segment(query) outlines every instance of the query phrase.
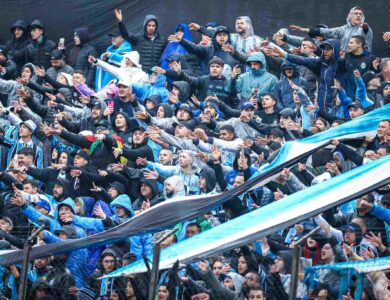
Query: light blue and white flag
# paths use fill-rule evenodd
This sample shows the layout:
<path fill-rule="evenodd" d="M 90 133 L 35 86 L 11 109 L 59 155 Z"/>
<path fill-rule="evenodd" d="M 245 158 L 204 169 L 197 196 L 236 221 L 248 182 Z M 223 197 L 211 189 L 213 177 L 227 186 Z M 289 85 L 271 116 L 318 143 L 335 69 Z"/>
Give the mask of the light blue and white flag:
<path fill-rule="evenodd" d="M 169 269 L 177 261 L 185 264 L 214 255 L 264 237 L 296 223 L 330 208 L 369 192 L 390 182 L 390 155 L 359 167 L 314 186 L 308 188 L 242 216 L 234 219 L 162 250 L 159 269 Z M 130 265 L 115 271 L 108 275 L 109 277 L 126 275 L 137 273 L 146 272 L 147 269 L 143 260 L 139 260 Z"/>

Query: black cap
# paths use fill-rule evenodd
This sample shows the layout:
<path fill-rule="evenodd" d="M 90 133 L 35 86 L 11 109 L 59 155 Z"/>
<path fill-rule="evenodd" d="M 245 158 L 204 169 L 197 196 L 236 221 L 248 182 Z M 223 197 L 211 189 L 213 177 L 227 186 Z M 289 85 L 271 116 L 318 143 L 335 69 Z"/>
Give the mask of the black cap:
<path fill-rule="evenodd" d="M 124 187 L 126 186 L 121 183 L 117 181 L 113 181 L 115 182 L 112 182 L 109 186 L 117 190 L 119 194 L 125 194 L 126 188 Z"/>
<path fill-rule="evenodd" d="M 146 130 L 146 129 L 140 126 L 135 126 L 137 127 L 134 127 L 132 131 L 133 131 L 133 133 L 136 131 L 140 131 L 145 132 Z"/>
<path fill-rule="evenodd" d="M 362 78 L 366 86 L 368 85 L 368 84 L 372 79 L 376 78 L 376 74 L 372 71 L 368 71 L 362 75 Z"/>
<path fill-rule="evenodd" d="M 77 156 L 81 157 L 85 159 L 89 162 L 90 161 L 90 157 L 88 153 L 85 150 L 81 149 L 77 151 L 75 155 L 76 156 Z"/>
<path fill-rule="evenodd" d="M 111 128 L 110 127 L 110 125 L 108 121 L 109 120 L 104 119 L 101 119 L 93 126 L 98 127 L 103 127 L 107 129 Z"/>
<path fill-rule="evenodd" d="M 2 45 L 0 45 L 0 53 L 4 55 L 5 56 L 7 56 L 8 52 L 6 46 Z"/>
<path fill-rule="evenodd" d="M 64 57 L 62 52 L 60 51 L 62 50 L 57 49 L 53 49 L 50 53 L 50 59 L 52 60 L 56 60 L 63 59 L 63 57 Z"/>
<path fill-rule="evenodd" d="M 386 193 L 388 194 L 383 195 L 383 197 L 382 197 L 380 202 L 383 204 L 388 205 L 390 205 L 390 193 Z"/>
<path fill-rule="evenodd" d="M 70 225 L 65 225 L 60 228 L 62 229 L 56 230 L 55 229 L 55 234 L 58 235 L 62 232 L 66 234 L 67 234 L 68 238 L 77 238 L 77 233 L 75 227 Z"/>
<path fill-rule="evenodd" d="M 121 35 L 120 31 L 116 30 L 117 31 L 113 31 L 108 34 L 109 36 L 114 37 L 121 36 Z"/>
<path fill-rule="evenodd" d="M 175 113 L 176 116 L 176 112 L 177 113 L 179 109 L 183 109 L 189 112 L 192 119 L 192 111 L 189 105 L 185 103 L 180 106 L 181 107 L 176 108 Z"/>
<path fill-rule="evenodd" d="M 98 100 L 96 100 L 92 102 L 92 107 L 96 107 L 101 108 L 101 102 Z"/>
<path fill-rule="evenodd" d="M 295 111 L 291 108 L 285 108 L 279 112 L 279 116 L 282 116 L 286 118 L 291 117 L 289 118 L 293 119 L 297 116 L 296 115 Z"/>
<path fill-rule="evenodd" d="M 226 32 L 224 33 L 230 34 L 230 33 L 229 29 L 225 26 L 218 26 L 215 30 L 215 35 L 216 35 L 221 32 Z"/>
<path fill-rule="evenodd" d="M 348 108 L 354 107 L 357 108 L 364 110 L 364 109 L 361 103 L 356 101 L 348 105 Z"/>
<path fill-rule="evenodd" d="M 176 123 L 173 123 L 172 127 L 173 126 L 175 128 L 177 127 L 175 126 L 180 126 L 185 127 L 190 130 L 192 130 L 192 129 L 189 124 L 188 122 L 183 121 Z"/>

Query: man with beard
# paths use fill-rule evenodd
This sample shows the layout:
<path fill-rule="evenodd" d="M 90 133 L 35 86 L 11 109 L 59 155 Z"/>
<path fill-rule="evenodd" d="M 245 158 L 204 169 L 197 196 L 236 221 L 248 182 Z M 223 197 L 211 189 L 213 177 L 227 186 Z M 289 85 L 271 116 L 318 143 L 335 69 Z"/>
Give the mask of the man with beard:
<path fill-rule="evenodd" d="M 60 49 L 55 49 L 51 51 L 50 56 L 51 67 L 46 71 L 46 75 L 52 79 L 53 80 L 57 80 L 57 76 L 61 73 L 73 74 L 73 68 L 65 63 L 64 57 Z"/>
<path fill-rule="evenodd" d="M 94 100 L 92 100 L 88 106 L 91 107 L 91 114 L 89 117 L 73 121 L 69 121 L 69 119 L 63 118 L 59 121 L 60 125 L 61 125 L 71 132 L 76 133 L 86 130 L 96 133 L 97 129 L 96 125 L 99 121 L 104 119 L 104 113 L 107 107 L 104 101 L 102 101 L 97 98 Z"/>
<path fill-rule="evenodd" d="M 231 33 L 231 39 L 232 45 L 236 51 L 239 51 L 248 54 L 250 50 L 256 46 L 259 46 L 263 39 L 258 36 L 254 34 L 254 32 L 251 20 L 249 16 L 241 16 L 236 19 L 235 28 L 236 26 L 236 33 Z"/>
<path fill-rule="evenodd" d="M 140 62 L 144 71 L 147 72 L 154 66 L 159 65 L 159 60 L 163 52 L 167 42 L 165 37 L 162 37 L 158 32 L 158 27 L 159 23 L 157 17 L 153 15 L 147 15 L 144 20 L 143 25 L 143 33 L 133 34 L 128 32 L 124 23 L 123 22 L 122 14 L 121 10 L 115 9 L 115 15 L 118 22 L 118 26 L 122 37 L 137 49 L 139 53 L 141 58 Z"/>

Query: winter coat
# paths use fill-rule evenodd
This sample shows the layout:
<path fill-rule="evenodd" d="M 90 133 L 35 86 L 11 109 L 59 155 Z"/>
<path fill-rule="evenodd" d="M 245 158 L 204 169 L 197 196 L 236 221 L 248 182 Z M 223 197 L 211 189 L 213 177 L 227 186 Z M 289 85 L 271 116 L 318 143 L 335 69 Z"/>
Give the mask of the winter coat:
<path fill-rule="evenodd" d="M 51 51 L 57 48 L 57 45 L 53 41 L 48 39 L 44 36 L 43 36 L 41 41 L 39 42 L 35 41 L 31 41 L 31 42 L 26 48 L 26 61 L 35 64 L 33 65 L 41 66 L 47 69 L 51 67 L 50 56 Z"/>
<path fill-rule="evenodd" d="M 74 201 L 72 198 L 66 198 L 65 200 L 58 204 L 58 205 L 54 213 L 54 218 L 50 218 L 37 211 L 37 210 L 30 205 L 28 204 L 22 207 L 22 213 L 30 219 L 30 221 L 35 222 L 42 220 L 49 223 L 49 230 L 52 234 L 53 233 L 57 230 L 62 229 L 60 228 L 64 225 L 63 223 L 58 217 L 58 213 L 59 209 L 62 205 L 66 205 L 70 207 L 75 215 L 76 211 Z M 76 227 L 77 235 L 79 237 L 85 237 L 86 235 L 84 231 L 80 227 Z"/>
<path fill-rule="evenodd" d="M 165 86 L 166 82 L 166 78 L 164 75 L 158 74 L 156 80 L 157 81 L 153 84 L 147 83 L 149 84 L 142 84 L 136 83 L 132 84 L 132 89 L 135 95 L 136 95 L 143 103 L 147 97 L 154 95 L 158 95 L 160 96 L 163 103 L 167 103 L 168 101 L 168 95 L 169 93 Z"/>
<path fill-rule="evenodd" d="M 46 71 L 46 75 L 52 79 L 55 80 L 57 80 L 57 76 L 61 73 L 66 73 L 72 75 L 74 71 L 74 69 L 70 66 L 64 63 L 60 68 L 57 68 L 51 67 Z"/>
<path fill-rule="evenodd" d="M 294 90 L 292 88 L 288 80 L 284 74 L 285 68 L 293 68 L 294 72 L 291 80 L 295 85 L 302 87 L 308 94 L 308 83 L 304 79 L 300 77 L 299 68 L 298 66 L 287 61 L 284 61 L 281 66 L 282 70 L 281 78 L 276 84 L 275 89 L 275 93 L 278 99 L 277 105 L 280 109 L 287 108 L 295 108 L 295 105 L 293 99 Z M 312 97 L 315 95 L 311 95 Z M 304 105 L 305 106 L 308 104 Z"/>
<path fill-rule="evenodd" d="M 17 74 L 17 68 L 16 63 L 12 60 L 8 58 L 7 59 L 2 66 L 5 70 L 5 74 L 0 74 L 0 78 L 7 80 L 15 79 L 15 78 Z"/>
<path fill-rule="evenodd" d="M 110 228 L 118 225 L 123 223 L 128 220 L 134 217 L 134 211 L 132 207 L 130 198 L 126 195 L 120 195 L 110 203 L 110 207 L 114 212 L 116 206 L 121 206 L 125 208 L 129 213 L 129 217 L 125 219 L 121 218 L 116 215 L 113 216 L 104 220 L 92 218 L 88 218 L 76 216 L 74 217 L 73 224 L 82 228 L 86 230 L 93 230 L 96 232 L 101 232 Z M 137 257 L 137 259 L 141 259 L 144 255 L 148 256 L 148 255 L 152 254 L 153 245 L 152 236 L 149 234 L 145 234 L 141 235 L 136 235 L 129 238 L 130 244 L 130 252 L 134 253 Z"/>
<path fill-rule="evenodd" d="M 12 101 L 19 98 L 16 92 L 16 91 L 22 87 L 22 85 L 16 81 L 12 80 L 5 80 L 0 78 L 0 94 L 4 94 L 8 96 L 7 99 L 6 105 L 4 105 L 8 107 L 11 106 Z M 40 95 L 34 91 L 31 91 L 34 101 L 41 102 L 41 95 Z M 29 65 L 33 68 L 35 68 L 35 66 L 29 63 L 25 65 Z"/>
<path fill-rule="evenodd" d="M 158 32 L 158 19 L 153 15 L 147 15 L 144 20 L 143 27 L 144 30 L 143 33 L 133 34 L 129 33 L 126 28 L 124 23 L 120 22 L 118 23 L 119 29 L 123 38 L 129 42 L 139 53 L 141 58 L 140 62 L 144 71 L 147 72 L 155 66 L 159 66 L 159 61 L 167 42 L 165 38 L 161 36 Z M 148 38 L 146 34 L 146 27 L 147 23 L 152 20 L 156 21 L 156 26 L 155 37 L 152 39 Z"/>
<path fill-rule="evenodd" d="M 318 96 L 318 101 L 319 107 L 324 108 L 331 108 L 333 99 L 333 91 L 332 87 L 334 83 L 334 79 L 342 79 L 343 73 L 339 69 L 338 63 L 340 55 L 340 42 L 334 39 L 330 39 L 322 44 L 322 47 L 327 46 L 333 48 L 333 58 L 329 61 L 325 60 L 323 55 L 319 58 L 310 58 L 298 56 L 290 54 L 286 54 L 286 60 L 295 64 L 307 66 L 311 70 L 317 74 L 318 74 L 320 78 Z"/>
<path fill-rule="evenodd" d="M 68 61 L 69 65 L 75 69 L 73 70 L 82 70 L 86 79 L 86 84 L 91 87 L 93 87 L 95 80 L 95 66 L 90 64 L 88 61 L 88 56 L 91 55 L 95 57 L 97 56 L 97 50 L 92 46 L 89 43 L 90 38 L 88 30 L 86 27 L 76 28 L 75 33 L 80 39 L 80 45 L 76 45 L 71 49 L 69 57 L 72 57 L 72 52 L 74 51 L 78 51 L 75 61 Z"/>
<path fill-rule="evenodd" d="M 180 44 L 184 48 L 190 53 L 192 53 L 196 55 L 203 60 L 204 65 L 208 66 L 211 59 L 215 56 L 220 58 L 225 62 L 223 63 L 228 64 L 232 69 L 237 62 L 230 54 L 223 50 L 220 45 L 216 41 L 216 37 L 217 33 L 214 33 L 211 44 L 206 46 L 197 45 L 185 39 L 181 39 Z M 209 69 L 208 67 L 204 69 L 204 74 L 209 74 Z M 231 44 L 231 38 L 229 33 L 227 44 Z"/>
<path fill-rule="evenodd" d="M 149 145 L 148 144 L 148 138 L 144 138 L 143 142 L 140 144 L 135 145 L 134 143 L 133 143 L 131 148 L 123 148 L 123 151 L 122 156 L 128 159 L 129 161 L 129 166 L 132 167 L 137 167 L 135 163 L 136 159 L 139 157 L 145 158 L 149 161 L 155 162 L 154 161 L 154 157 L 153 152 Z"/>
<path fill-rule="evenodd" d="M 152 194 L 149 200 L 151 205 L 152 206 L 153 206 L 159 203 L 161 199 L 160 198 L 160 192 L 156 180 L 151 180 L 143 178 L 138 182 L 138 192 L 140 196 L 133 202 L 132 207 L 136 210 L 140 210 L 142 205 L 142 202 L 146 199 L 141 195 L 140 190 L 141 185 L 144 184 L 148 185 L 152 190 Z"/>
<path fill-rule="evenodd" d="M 164 69 L 168 69 L 169 67 L 169 63 L 168 59 L 170 58 L 173 53 L 178 54 L 182 54 L 183 55 L 187 53 L 187 50 L 182 47 L 179 42 L 168 42 L 161 56 L 160 62 L 160 66 Z M 192 37 L 188 25 L 184 23 L 178 23 L 175 29 L 176 33 L 180 28 L 183 32 L 184 30 L 183 38 L 191 42 L 192 42 Z"/>
<path fill-rule="evenodd" d="M 78 133 L 82 131 L 91 131 L 96 134 L 96 128 L 95 124 L 97 124 L 100 120 L 105 118 L 103 114 L 103 113 L 107 106 L 105 102 L 100 100 L 97 97 L 96 99 L 100 104 L 101 109 L 100 110 L 100 115 L 97 119 L 93 119 L 92 116 L 90 116 L 86 118 L 81 118 L 74 121 L 70 121 L 65 118 L 62 119 L 59 123 L 63 126 L 68 130 L 74 133 Z"/>
<path fill-rule="evenodd" d="M 221 101 L 233 108 L 237 108 L 239 106 L 239 102 L 237 97 L 237 93 L 233 81 L 226 78 L 222 75 L 218 78 L 210 75 L 205 75 L 198 77 L 194 77 L 190 76 L 183 72 L 182 71 L 179 75 L 180 80 L 183 80 L 189 83 L 192 89 L 197 89 L 198 91 L 197 95 L 199 99 L 203 100 L 208 96 L 216 95 L 219 99 Z"/>
<path fill-rule="evenodd" d="M 242 74 L 238 76 L 237 81 L 236 79 L 237 92 L 241 97 L 241 102 L 245 102 L 249 100 L 252 94 L 253 89 L 258 89 L 258 96 L 268 93 L 273 91 L 277 82 L 277 78 L 273 75 L 267 72 L 267 63 L 264 54 L 260 52 L 254 52 L 248 57 L 247 62 L 254 61 L 261 62 L 262 66 L 261 70 L 251 70 Z"/>
<path fill-rule="evenodd" d="M 89 257 L 88 256 L 88 250 L 84 248 L 84 249 L 75 250 L 70 252 L 66 264 L 66 266 L 74 277 L 77 289 L 85 286 L 87 282 L 86 282 L 88 274 L 87 265 Z M 64 241 L 52 233 L 47 231 L 43 231 L 44 237 L 44 241 L 49 244 L 52 243 L 59 243 Z"/>
<path fill-rule="evenodd" d="M 8 40 L 6 43 L 6 47 L 8 52 L 8 56 L 12 58 L 12 60 L 16 63 L 17 69 L 17 75 L 21 74 L 22 69 L 23 65 L 27 62 L 26 60 L 25 53 L 27 45 L 31 43 L 31 39 L 29 34 L 27 21 L 22 20 L 17 20 L 10 29 L 12 34 L 14 29 L 17 28 L 23 29 L 23 35 L 19 38 L 17 38 L 13 35 L 12 39 Z"/>

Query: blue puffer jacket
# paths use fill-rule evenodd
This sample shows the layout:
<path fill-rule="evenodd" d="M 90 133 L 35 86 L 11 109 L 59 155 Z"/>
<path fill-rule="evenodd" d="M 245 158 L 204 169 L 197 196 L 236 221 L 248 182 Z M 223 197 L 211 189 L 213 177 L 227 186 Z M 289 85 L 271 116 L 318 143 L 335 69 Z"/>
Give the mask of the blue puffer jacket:
<path fill-rule="evenodd" d="M 308 82 L 304 79 L 300 77 L 300 71 L 297 65 L 285 60 L 281 66 L 282 71 L 281 72 L 281 78 L 277 83 L 275 87 L 275 93 L 278 99 L 278 103 L 277 104 L 280 109 L 287 108 L 296 108 L 293 99 L 293 95 L 294 91 L 291 86 L 285 74 L 285 70 L 288 68 L 293 68 L 294 71 L 293 76 L 291 79 L 293 83 L 303 88 L 307 94 L 308 89 Z M 313 96 L 308 95 L 309 99 Z"/>
<path fill-rule="evenodd" d="M 64 225 L 58 218 L 58 212 L 61 206 L 65 205 L 69 206 L 72 210 L 72 211 L 74 215 L 76 211 L 73 199 L 68 197 L 63 201 L 59 203 L 54 213 L 54 218 L 50 218 L 37 211 L 37 210 L 30 205 L 26 205 L 25 207 L 22 207 L 22 213 L 29 218 L 32 222 L 47 221 L 50 225 L 50 232 L 53 233 L 57 230 L 62 229 L 60 228 Z M 77 235 L 79 238 L 87 236 L 84 230 L 79 227 L 76 227 Z"/>
<path fill-rule="evenodd" d="M 164 103 L 168 103 L 168 91 L 165 87 L 166 80 L 166 76 L 159 74 L 158 73 L 155 84 L 132 84 L 132 89 L 135 95 L 142 100 L 142 102 L 148 97 L 154 95 L 158 95 L 161 97 L 161 101 Z"/>
<path fill-rule="evenodd" d="M 320 58 L 308 58 L 290 54 L 286 54 L 286 60 L 299 65 L 303 65 L 307 67 L 320 77 L 318 96 L 318 101 L 319 107 L 324 108 L 331 108 L 333 99 L 333 91 L 332 87 L 334 83 L 334 79 L 342 79 L 344 75 L 338 66 L 338 62 L 340 57 L 340 41 L 333 39 L 328 39 L 319 47 L 323 48 L 329 45 L 333 50 L 333 58 L 330 60 L 326 60 L 322 54 Z"/>
<path fill-rule="evenodd" d="M 152 254 L 153 250 L 153 242 L 151 234 L 146 234 L 144 235 L 139 235 L 133 236 L 129 238 L 130 242 L 130 251 L 136 255 L 138 260 L 144 256 Z M 120 224 L 125 222 L 133 217 L 134 217 L 134 211 L 132 207 L 130 198 L 126 195 L 120 195 L 111 202 L 110 205 L 111 208 L 114 212 L 116 210 L 115 206 L 121 206 L 130 212 L 129 217 L 125 218 L 118 217 L 116 214 L 110 218 L 116 223 Z M 82 228 L 86 230 L 93 230 L 96 232 L 101 232 L 105 230 L 105 228 L 102 220 L 99 219 L 74 216 L 73 224 Z"/>
<path fill-rule="evenodd" d="M 74 277 L 76 284 L 76 288 L 82 288 L 87 284 L 86 280 L 89 274 L 87 266 L 88 266 L 89 253 L 87 249 L 80 249 L 78 250 L 72 251 L 68 254 L 68 258 L 66 264 L 66 266 Z M 63 240 L 55 235 L 47 231 L 43 231 L 44 240 L 47 244 L 63 242 Z"/>

